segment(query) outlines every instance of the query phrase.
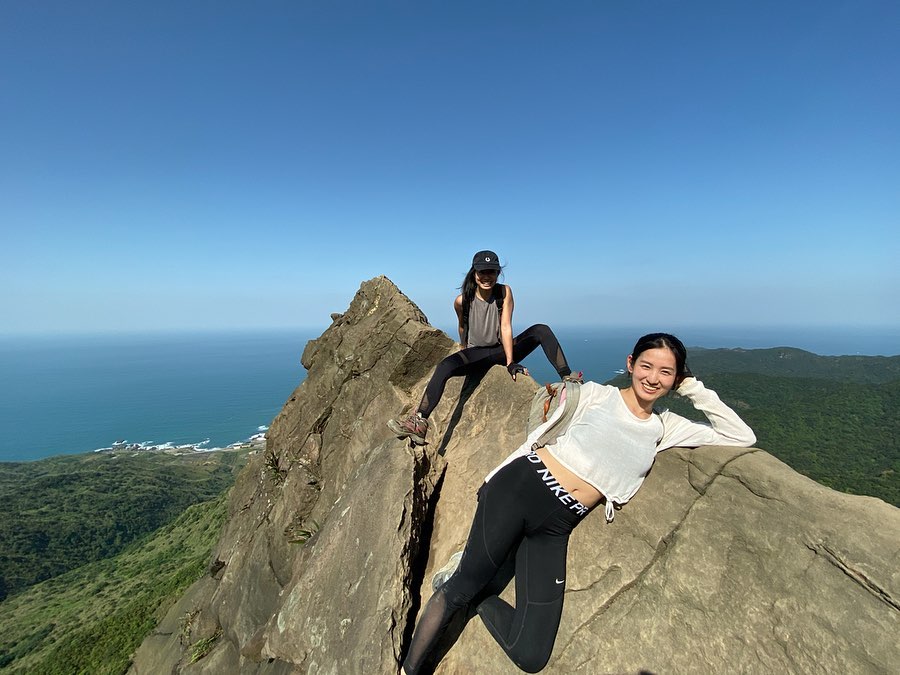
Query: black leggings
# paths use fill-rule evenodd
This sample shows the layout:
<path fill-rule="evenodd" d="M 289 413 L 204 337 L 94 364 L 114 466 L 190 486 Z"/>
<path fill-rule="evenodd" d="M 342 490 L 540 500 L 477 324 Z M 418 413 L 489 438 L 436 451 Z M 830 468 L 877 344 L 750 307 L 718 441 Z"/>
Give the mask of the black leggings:
<path fill-rule="evenodd" d="M 451 377 L 463 375 L 487 369 L 494 365 L 505 365 L 505 354 L 501 344 L 485 347 L 468 347 L 442 360 L 438 365 L 428 384 L 417 410 L 422 416 L 427 418 L 438 404 L 443 394 L 447 381 Z M 527 329 L 513 339 L 513 361 L 518 362 L 524 359 L 540 345 L 543 349 L 546 356 L 561 378 L 571 373 L 570 369 L 557 339 L 550 328 L 544 324 L 536 324 Z"/>
<path fill-rule="evenodd" d="M 567 545 L 570 533 L 588 511 L 562 488 L 536 454 L 531 453 L 504 466 L 479 491 L 479 502 L 462 558 L 456 572 L 430 599 L 422 612 L 403 666 L 406 675 L 417 675 L 455 613 L 479 599 L 476 610 L 491 634 L 518 667 L 528 672 L 539 672 L 550 658 L 561 616 L 565 589 Z M 516 608 L 512 607 L 496 595 L 482 596 L 511 555 L 515 556 Z"/>

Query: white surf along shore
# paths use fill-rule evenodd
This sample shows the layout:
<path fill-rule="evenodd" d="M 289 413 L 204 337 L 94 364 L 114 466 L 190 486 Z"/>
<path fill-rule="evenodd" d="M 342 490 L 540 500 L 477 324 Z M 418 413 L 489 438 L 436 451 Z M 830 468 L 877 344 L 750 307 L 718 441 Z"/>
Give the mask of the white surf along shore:
<path fill-rule="evenodd" d="M 125 439 L 117 440 L 107 447 L 98 448 L 93 452 L 100 453 L 164 452 L 170 454 L 208 453 L 212 452 L 249 449 L 255 451 L 265 448 L 267 426 L 258 426 L 258 432 L 247 439 L 235 442 L 223 447 L 209 447 L 210 439 L 194 443 L 177 444 L 170 442 L 156 443 L 152 441 L 130 442 Z"/>

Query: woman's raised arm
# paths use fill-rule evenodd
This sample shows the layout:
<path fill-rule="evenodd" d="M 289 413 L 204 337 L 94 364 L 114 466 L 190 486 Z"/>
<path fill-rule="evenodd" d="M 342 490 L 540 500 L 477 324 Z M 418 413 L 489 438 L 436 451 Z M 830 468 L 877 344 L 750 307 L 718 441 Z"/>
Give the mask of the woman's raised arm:
<path fill-rule="evenodd" d="M 708 424 L 693 422 L 667 410 L 660 415 L 665 429 L 658 447 L 658 451 L 673 447 L 697 447 L 703 445 L 717 445 L 747 447 L 754 445 L 757 439 L 753 431 L 733 410 L 720 400 L 715 391 L 706 388 L 703 383 L 694 377 L 686 377 L 676 391 L 690 400 L 696 409 L 704 413 L 708 420 Z"/>

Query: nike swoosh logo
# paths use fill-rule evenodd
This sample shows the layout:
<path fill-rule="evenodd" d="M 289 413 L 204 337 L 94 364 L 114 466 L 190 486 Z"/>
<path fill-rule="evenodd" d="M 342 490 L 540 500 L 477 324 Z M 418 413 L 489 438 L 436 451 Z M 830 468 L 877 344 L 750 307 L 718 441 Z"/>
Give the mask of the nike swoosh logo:
<path fill-rule="evenodd" d="M 556 579 L 555 582 L 557 584 L 562 584 L 566 581 L 564 580 L 562 580 Z"/>

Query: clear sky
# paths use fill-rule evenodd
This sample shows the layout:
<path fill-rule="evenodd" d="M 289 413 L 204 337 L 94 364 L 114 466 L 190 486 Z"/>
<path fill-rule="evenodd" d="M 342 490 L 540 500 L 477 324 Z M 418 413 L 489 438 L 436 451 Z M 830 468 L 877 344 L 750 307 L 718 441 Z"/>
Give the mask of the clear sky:
<path fill-rule="evenodd" d="M 324 2 L 11 0 L 0 3 L 0 333 L 263 327 L 325 327 L 330 312 L 344 310 L 362 281 L 385 273 L 439 326 L 451 325 L 453 298 L 476 249 L 498 251 L 517 300 L 516 326 L 539 320 L 554 324 L 656 324 L 900 326 L 900 4 L 894 0 L 493 2 Z"/>

